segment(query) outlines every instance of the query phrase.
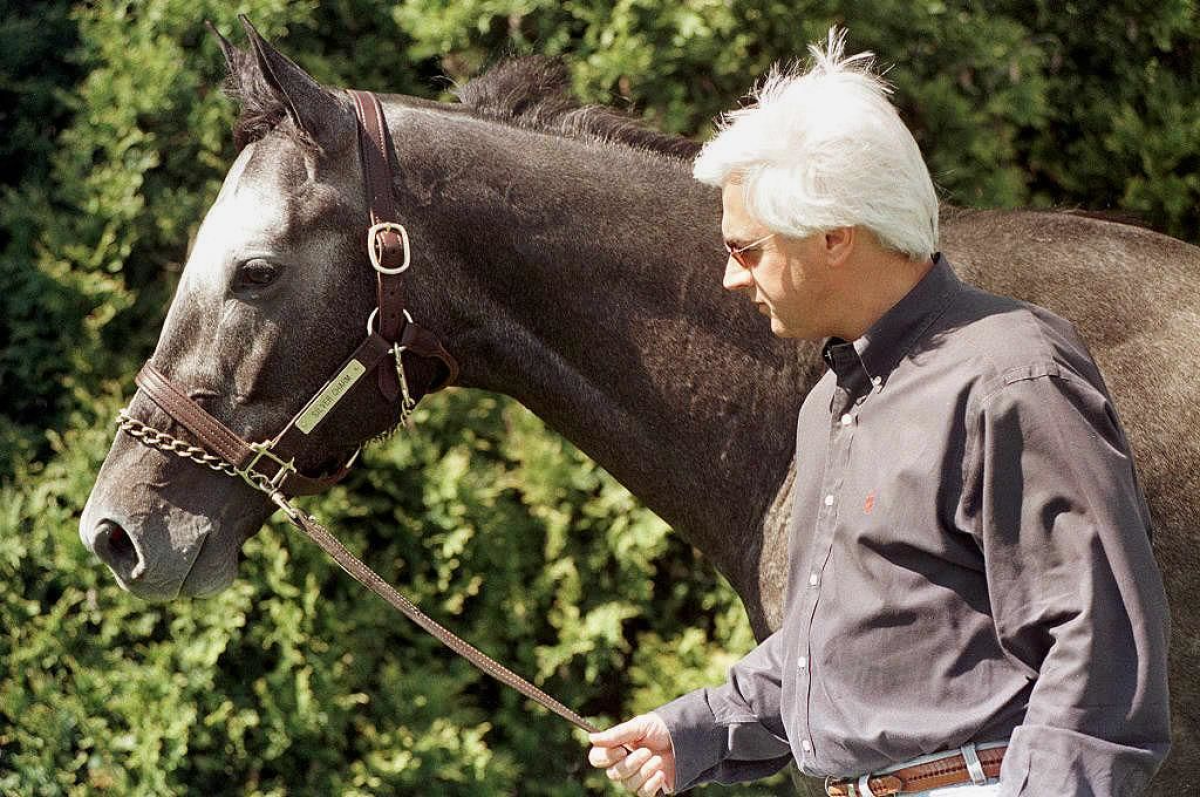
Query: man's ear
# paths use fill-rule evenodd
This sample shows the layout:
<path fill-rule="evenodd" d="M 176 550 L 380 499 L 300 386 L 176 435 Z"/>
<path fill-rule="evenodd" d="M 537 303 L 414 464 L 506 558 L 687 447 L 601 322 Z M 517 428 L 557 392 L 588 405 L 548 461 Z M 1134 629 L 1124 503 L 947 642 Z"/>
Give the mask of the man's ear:
<path fill-rule="evenodd" d="M 843 266 L 848 259 L 856 246 L 858 230 L 854 227 L 839 227 L 826 231 L 823 235 L 822 240 L 829 265 L 835 268 Z"/>
<path fill-rule="evenodd" d="M 323 151 L 330 152 L 349 141 L 348 135 L 354 128 L 354 121 L 349 110 L 307 73 L 263 38 L 244 15 L 238 16 L 250 40 L 257 64 L 267 82 L 282 100 L 288 115 L 296 127 Z"/>

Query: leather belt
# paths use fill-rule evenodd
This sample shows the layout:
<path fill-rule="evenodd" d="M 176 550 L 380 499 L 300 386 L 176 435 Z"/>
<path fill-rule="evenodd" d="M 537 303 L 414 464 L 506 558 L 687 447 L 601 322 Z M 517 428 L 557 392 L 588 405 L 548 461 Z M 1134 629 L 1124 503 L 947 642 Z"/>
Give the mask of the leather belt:
<path fill-rule="evenodd" d="M 914 764 L 886 770 L 856 778 L 828 779 L 825 787 L 828 797 L 888 797 L 892 795 L 917 793 L 932 789 L 998 778 L 1007 745 L 992 745 L 981 747 L 966 745 L 958 751 L 926 759 Z"/>

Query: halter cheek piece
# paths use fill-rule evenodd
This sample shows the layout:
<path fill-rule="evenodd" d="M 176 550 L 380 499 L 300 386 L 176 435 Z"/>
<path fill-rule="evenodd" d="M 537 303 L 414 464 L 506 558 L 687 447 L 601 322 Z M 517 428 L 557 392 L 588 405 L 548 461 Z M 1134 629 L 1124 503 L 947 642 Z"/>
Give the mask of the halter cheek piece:
<path fill-rule="evenodd" d="M 445 367 L 445 377 L 425 390 L 431 393 L 456 381 L 459 366 L 434 334 L 416 324 L 403 305 L 401 276 L 411 265 L 407 230 L 398 221 L 393 195 L 387 130 L 379 100 L 369 92 L 350 91 L 356 111 L 371 223 L 367 236 L 368 257 L 377 276 L 378 306 L 368 317 L 366 338 L 326 383 L 272 440 L 249 444 L 193 401 L 150 362 L 144 366 L 135 381 L 149 398 L 190 433 L 200 445 L 181 440 L 137 420 L 122 409 L 117 422 L 120 428 L 143 444 L 175 454 L 231 476 L 238 476 L 262 492 L 349 574 L 483 672 L 514 689 L 585 731 L 596 732 L 595 726 L 551 696 L 445 629 L 358 560 L 327 530 L 288 501 L 289 496 L 318 493 L 343 478 L 357 457 L 357 452 L 333 475 L 312 477 L 296 472 L 295 456 L 312 430 L 347 396 L 373 382 L 389 403 L 399 400 L 402 423 L 417 404 L 403 364 L 405 354 L 436 359 Z"/>
<path fill-rule="evenodd" d="M 146 445 L 172 452 L 229 475 L 241 476 L 249 485 L 268 494 L 305 495 L 321 492 L 345 477 L 357 457 L 357 452 L 332 475 L 310 476 L 296 471 L 295 459 L 313 430 L 343 399 L 373 382 L 389 404 L 400 403 L 400 423 L 406 421 L 417 401 L 405 369 L 405 354 L 435 359 L 444 367 L 443 377 L 423 391 L 432 393 L 456 381 L 459 367 L 435 334 L 417 324 L 404 306 L 402 274 L 411 266 L 411 253 L 407 231 L 399 222 L 393 190 L 390 140 L 379 99 L 370 92 L 350 91 L 355 108 L 370 217 L 366 240 L 369 261 L 376 274 L 378 304 L 367 320 L 366 338 L 284 428 L 270 440 L 253 443 L 244 440 L 191 399 L 152 363 L 147 362 L 135 379 L 138 386 L 160 408 L 190 433 L 198 446 L 173 437 L 131 417 L 126 409 L 119 413 L 118 426 Z"/>

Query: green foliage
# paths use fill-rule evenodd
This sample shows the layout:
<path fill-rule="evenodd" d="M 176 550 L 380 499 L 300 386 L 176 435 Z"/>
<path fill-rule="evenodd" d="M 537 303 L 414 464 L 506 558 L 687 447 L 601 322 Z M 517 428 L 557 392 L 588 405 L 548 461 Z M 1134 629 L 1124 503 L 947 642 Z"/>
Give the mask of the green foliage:
<path fill-rule="evenodd" d="M 1193 2 L 966 2 L 889 0 L 868 4 L 766 0 L 460 0 L 335 0 L 107 0 L 18 4 L 0 3 L 0 479 L 0 794 L 377 794 L 566 795 L 612 793 L 604 778 L 585 767 L 581 737 L 452 658 L 342 576 L 317 550 L 274 525 L 248 543 L 240 581 L 216 599 L 151 607 L 125 596 L 79 544 L 75 524 L 112 433 L 110 421 L 135 368 L 148 355 L 189 244 L 231 158 L 231 104 L 217 90 L 224 68 L 203 19 L 239 41 L 238 11 L 324 82 L 436 97 L 504 54 L 534 52 L 565 55 L 581 98 L 628 108 L 659 128 L 699 136 L 775 61 L 798 57 L 836 21 L 850 26 L 850 47 L 878 52 L 947 199 L 964 205 L 1063 205 L 1136 211 L 1162 231 L 1197 241 L 1200 228 L 1200 75 L 1195 68 L 1199 28 Z M 624 489 L 525 411 L 501 398 L 458 390 L 421 406 L 414 431 L 371 451 L 349 484 L 309 504 L 390 580 L 403 586 L 430 613 L 603 725 L 654 707 L 688 689 L 715 682 L 754 641 L 729 586 Z M 759 794 L 785 789 L 775 784 L 708 789 L 708 793 Z"/>
<path fill-rule="evenodd" d="M 0 108 L 0 128 L 6 132 L 0 143 L 0 185 L 16 185 L 26 178 L 44 179 L 48 170 L 49 157 L 55 146 L 54 135 L 66 117 L 63 91 L 78 79 L 79 68 L 61 56 L 77 46 L 76 30 L 68 16 L 70 5 L 66 2 L 42 2 L 34 16 L 26 4 L 0 0 Z"/>
<path fill-rule="evenodd" d="M 889 0 L 867 3 L 694 0 L 686 3 L 639 0 L 555 2 L 548 0 L 463 0 L 444 10 L 441 0 L 411 0 L 395 7 L 394 17 L 423 57 L 449 53 L 442 61 L 449 74 L 463 80 L 499 53 L 527 51 L 567 55 L 581 97 L 636 108 L 654 126 L 685 134 L 707 134 L 713 120 L 775 63 L 805 58 L 805 44 L 823 40 L 831 23 L 847 25 L 852 50 L 872 49 L 889 71 L 903 116 L 914 131 L 947 201 L 982 207 L 1050 206 L 1130 211 L 1163 233 L 1200 241 L 1200 55 L 1200 20 L 1192 0 L 1160 4 L 1091 2 L 964 2 Z"/>
<path fill-rule="evenodd" d="M 0 791 L 22 794 L 113 793 L 564 795 L 602 792 L 604 779 L 585 766 L 581 737 L 558 720 L 474 671 L 346 578 L 318 549 L 274 524 L 249 543 L 241 581 L 214 599 L 153 606 L 122 593 L 79 545 L 74 525 L 110 438 L 107 430 L 82 419 L 55 444 L 57 457 L 22 490 L 4 488 L 0 521 L 0 658 L 7 670 L 0 687 Z M 683 543 L 609 477 L 516 404 L 487 395 L 456 390 L 421 406 L 413 431 L 366 455 L 366 467 L 320 502 L 320 512 L 356 550 L 430 613 L 603 725 L 706 679 L 709 683 L 753 644 L 735 597 Z M 111 395 L 97 409 L 107 415 L 119 405 Z"/>

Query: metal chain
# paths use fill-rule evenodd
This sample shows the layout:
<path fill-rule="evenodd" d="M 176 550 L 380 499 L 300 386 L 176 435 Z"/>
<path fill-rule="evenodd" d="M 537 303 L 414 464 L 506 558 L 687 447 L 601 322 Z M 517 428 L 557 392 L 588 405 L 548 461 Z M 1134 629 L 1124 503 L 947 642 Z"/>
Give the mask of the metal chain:
<path fill-rule="evenodd" d="M 144 444 L 205 466 L 212 470 L 229 476 L 245 478 L 261 491 L 269 495 L 276 489 L 269 478 L 257 472 L 240 470 L 231 463 L 187 442 L 155 428 L 130 416 L 127 407 L 119 411 L 116 424 L 119 428 Z"/>
<path fill-rule="evenodd" d="M 119 411 L 116 423 L 118 427 L 144 444 L 176 455 L 230 476 L 240 476 L 239 472 L 234 465 L 199 448 L 136 419 L 128 415 L 128 408 L 124 408 Z"/>
<path fill-rule="evenodd" d="M 205 466 L 216 472 L 245 479 L 253 486 L 269 496 L 278 488 L 269 477 L 252 470 L 240 470 L 233 464 L 209 453 L 205 450 L 153 427 L 130 416 L 127 407 L 119 411 L 116 421 L 118 427 L 144 444 Z M 401 356 L 405 348 L 396 344 L 392 349 L 398 379 L 402 394 L 399 420 L 393 428 L 372 438 L 372 442 L 386 440 L 398 429 L 406 426 L 418 403 L 411 394 Z"/>

